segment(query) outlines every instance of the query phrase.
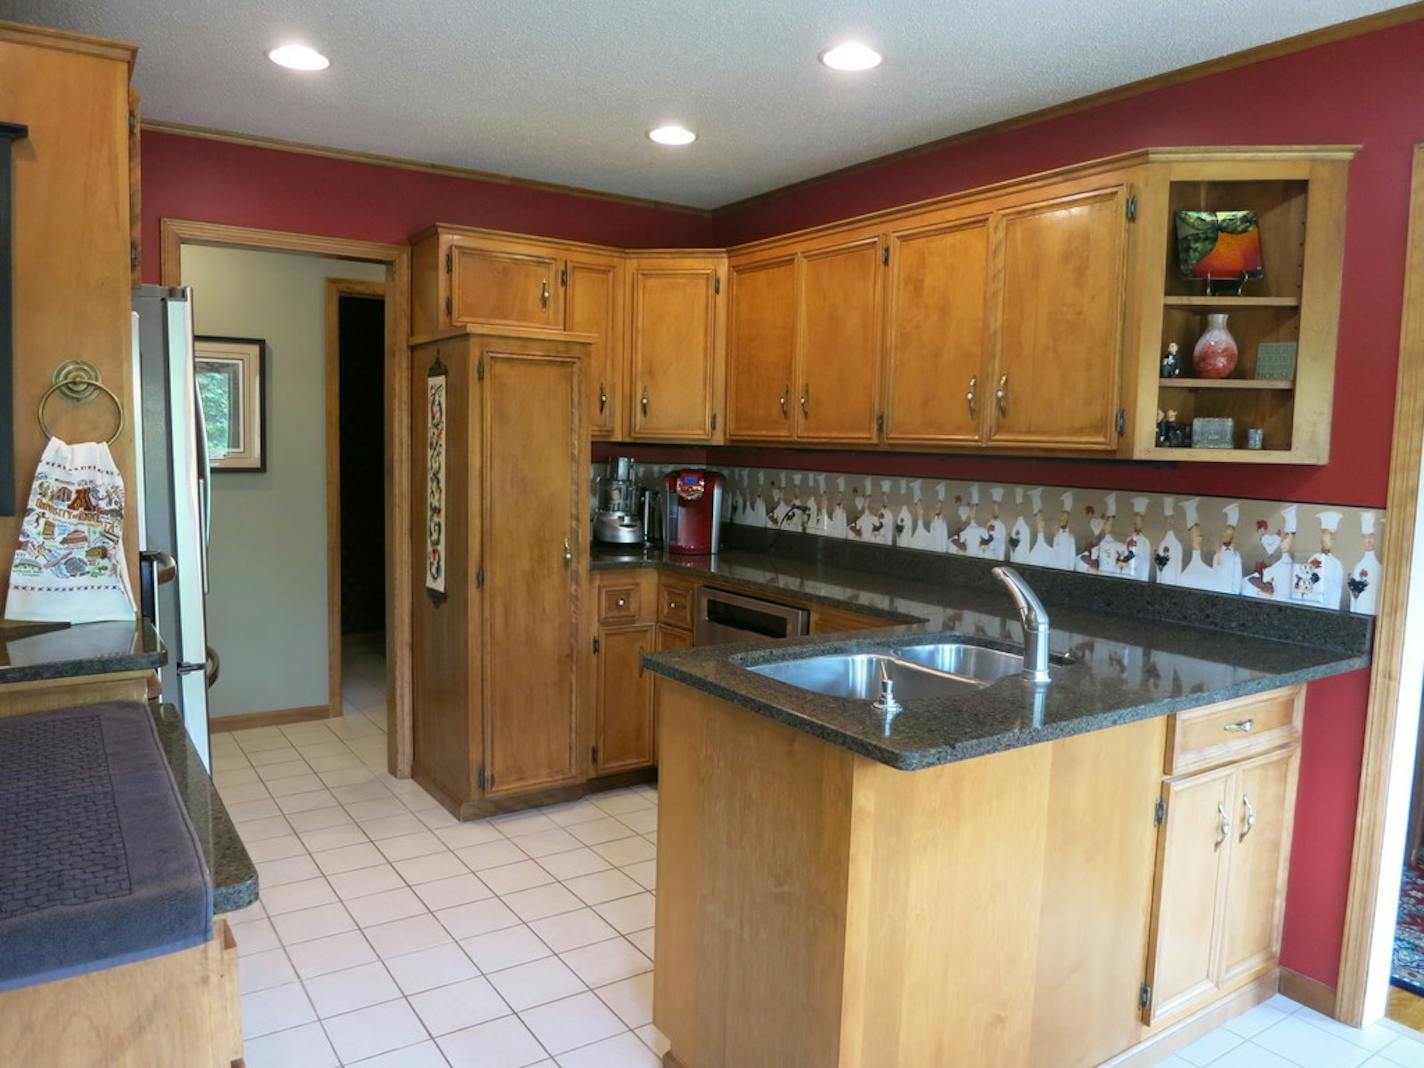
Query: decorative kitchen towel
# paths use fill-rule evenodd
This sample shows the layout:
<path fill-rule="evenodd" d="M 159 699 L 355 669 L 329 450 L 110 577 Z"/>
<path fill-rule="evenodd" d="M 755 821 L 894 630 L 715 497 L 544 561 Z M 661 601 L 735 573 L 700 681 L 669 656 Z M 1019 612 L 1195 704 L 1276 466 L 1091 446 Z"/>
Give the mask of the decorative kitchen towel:
<path fill-rule="evenodd" d="M 69 444 L 51 437 L 38 464 L 13 559 L 5 615 L 7 619 L 77 623 L 134 619 L 136 614 L 127 574 L 122 539 L 125 489 L 107 443 Z"/>

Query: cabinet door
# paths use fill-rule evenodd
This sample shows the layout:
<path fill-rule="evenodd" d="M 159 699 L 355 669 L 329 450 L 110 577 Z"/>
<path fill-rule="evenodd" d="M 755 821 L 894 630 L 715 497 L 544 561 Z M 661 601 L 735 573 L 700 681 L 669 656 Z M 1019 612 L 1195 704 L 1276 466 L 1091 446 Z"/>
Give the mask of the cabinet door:
<path fill-rule="evenodd" d="M 631 305 L 629 322 L 631 438 L 651 440 L 710 441 L 715 434 L 716 379 L 721 372 L 718 321 L 718 266 L 714 263 L 684 265 L 634 262 L 631 266 Z"/>
<path fill-rule="evenodd" d="M 483 464 L 471 476 L 471 495 L 479 483 L 482 508 L 483 623 L 486 796 L 498 796 L 574 781 L 576 708 L 579 685 L 579 579 L 575 563 L 587 532 L 585 493 L 587 472 L 579 469 L 581 421 L 584 399 L 580 362 L 570 358 L 489 352 L 483 357 Z"/>
<path fill-rule="evenodd" d="M 796 258 L 792 255 L 752 264 L 734 266 L 729 269 L 729 309 L 727 434 L 730 439 L 749 441 L 790 440 L 793 435 L 792 406 L 796 403 L 793 388 L 797 307 L 796 298 Z"/>
<path fill-rule="evenodd" d="M 993 401 L 988 442 L 999 445 L 1064 449 L 1109 449 L 1116 445 L 1115 419 L 1119 404 L 1124 289 L 1125 187 L 1116 186 L 1005 211 L 996 221 L 995 255 L 996 309 L 991 321 L 993 359 L 985 399 Z"/>
<path fill-rule="evenodd" d="M 562 303 L 557 297 L 560 263 L 554 256 L 531 251 L 473 247 L 456 243 L 450 247 L 450 320 L 453 325 L 476 324 L 511 325 L 560 329 L 563 323 Z"/>
<path fill-rule="evenodd" d="M 614 438 L 618 436 L 624 374 L 621 304 L 622 298 L 621 264 L 615 259 L 584 259 L 571 256 L 566 265 L 565 329 L 572 332 L 593 334 L 598 338 L 591 346 L 586 378 L 589 394 L 586 423 L 593 438 Z"/>
<path fill-rule="evenodd" d="M 647 624 L 624 627 L 605 627 L 600 630 L 598 661 L 598 683 L 595 728 L 595 774 L 602 774 L 650 766 L 654 761 L 652 676 L 644 670 L 641 661 L 642 653 L 653 651 L 657 626 Z"/>
<path fill-rule="evenodd" d="M 878 436 L 881 309 L 881 242 L 876 236 L 803 254 L 799 305 L 798 382 L 796 433 L 798 440 L 834 443 L 876 443 Z"/>
<path fill-rule="evenodd" d="M 1279 954 L 1300 747 L 1294 745 L 1236 765 L 1238 772 L 1232 831 L 1233 837 L 1227 885 L 1227 906 L 1224 917 L 1222 985 L 1274 966 Z"/>
<path fill-rule="evenodd" d="M 1232 839 L 1230 815 L 1235 798 L 1234 770 L 1229 767 L 1178 780 L 1167 780 L 1163 794 L 1167 814 L 1160 832 L 1147 980 L 1152 996 L 1144 1015 L 1148 1025 L 1183 1012 L 1213 997 L 1217 988 L 1220 925 Z"/>
<path fill-rule="evenodd" d="M 893 234 L 890 239 L 890 271 L 886 366 L 886 442 L 900 444 L 977 444 L 992 391 L 985 386 L 985 306 L 989 265 L 988 219 L 981 217 Z"/>

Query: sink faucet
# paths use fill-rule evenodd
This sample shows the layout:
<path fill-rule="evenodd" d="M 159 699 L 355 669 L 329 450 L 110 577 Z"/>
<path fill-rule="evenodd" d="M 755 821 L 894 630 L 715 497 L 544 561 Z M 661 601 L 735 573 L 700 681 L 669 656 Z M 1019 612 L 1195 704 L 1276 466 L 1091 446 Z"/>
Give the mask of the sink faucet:
<path fill-rule="evenodd" d="M 1026 581 L 1015 569 L 1005 566 L 995 566 L 991 573 L 1007 587 L 1020 614 L 1025 640 L 1025 651 L 1023 677 L 1034 683 L 1050 682 L 1049 661 L 1050 620 L 1045 607 Z"/>

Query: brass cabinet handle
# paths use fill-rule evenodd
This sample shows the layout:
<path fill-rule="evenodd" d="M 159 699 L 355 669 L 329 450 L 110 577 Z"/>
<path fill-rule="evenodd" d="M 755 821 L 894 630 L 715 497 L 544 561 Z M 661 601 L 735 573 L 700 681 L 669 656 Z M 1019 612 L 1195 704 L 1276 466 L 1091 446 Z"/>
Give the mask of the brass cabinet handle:
<path fill-rule="evenodd" d="M 1240 836 L 1242 840 L 1249 834 L 1256 824 L 1256 812 L 1247 795 L 1243 794 L 1242 801 L 1245 811 L 1245 816 L 1244 827 Z"/>
<path fill-rule="evenodd" d="M 809 382 L 803 385 L 799 400 L 800 406 L 803 413 L 806 417 L 810 418 L 809 405 L 809 395 L 810 391 Z"/>
<path fill-rule="evenodd" d="M 573 556 L 570 541 L 566 538 L 563 543 L 563 558 L 565 563 L 568 564 L 572 562 Z"/>
<path fill-rule="evenodd" d="M 648 413 L 649 407 L 649 393 L 647 387 L 643 386 L 642 388 L 640 402 L 642 413 L 645 417 Z"/>
<path fill-rule="evenodd" d="M 977 405 L 976 401 L 977 389 L 977 376 L 972 376 L 969 382 L 966 397 L 969 415 L 973 418 L 977 416 Z"/>
<path fill-rule="evenodd" d="M 779 403 L 783 418 L 789 418 L 788 403 L 790 391 L 790 386 L 787 384 L 779 398 Z"/>
<path fill-rule="evenodd" d="M 995 391 L 995 395 L 1000 415 L 1007 417 L 1008 413 L 1008 389 L 1007 385 L 1009 376 L 1006 372 L 1002 376 Z"/>
<path fill-rule="evenodd" d="M 1224 803 L 1218 801 L 1217 808 L 1219 816 L 1218 836 L 1215 842 L 1214 848 L 1218 849 L 1223 845 L 1230 833 L 1231 822 L 1225 808 Z"/>
<path fill-rule="evenodd" d="M 605 410 L 608 398 L 604 383 L 599 382 L 599 391 L 598 410 L 601 415 Z"/>
<path fill-rule="evenodd" d="M 541 307 L 548 308 L 551 296 L 550 288 L 548 280 L 544 279 L 541 284 L 541 293 L 540 297 L 541 303 Z"/>
<path fill-rule="evenodd" d="M 1223 730 L 1229 733 L 1248 733 L 1254 728 L 1254 719 L 1248 718 L 1241 721 L 1225 724 Z"/>

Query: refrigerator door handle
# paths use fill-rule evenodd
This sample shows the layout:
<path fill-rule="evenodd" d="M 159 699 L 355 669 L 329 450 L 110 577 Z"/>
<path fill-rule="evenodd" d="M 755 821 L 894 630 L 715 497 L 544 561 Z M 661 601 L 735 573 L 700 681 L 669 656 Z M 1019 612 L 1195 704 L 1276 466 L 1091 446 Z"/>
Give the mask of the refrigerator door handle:
<path fill-rule="evenodd" d="M 189 674 L 199 672 L 205 672 L 206 685 L 210 688 L 216 683 L 220 675 L 221 667 L 220 658 L 215 650 L 210 646 L 205 646 L 205 660 L 201 662 L 180 662 L 175 666 L 179 674 Z"/>

